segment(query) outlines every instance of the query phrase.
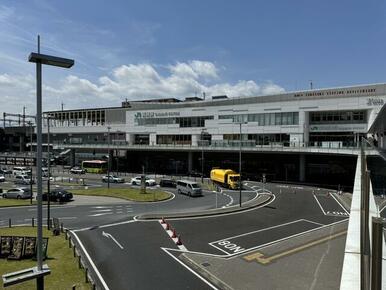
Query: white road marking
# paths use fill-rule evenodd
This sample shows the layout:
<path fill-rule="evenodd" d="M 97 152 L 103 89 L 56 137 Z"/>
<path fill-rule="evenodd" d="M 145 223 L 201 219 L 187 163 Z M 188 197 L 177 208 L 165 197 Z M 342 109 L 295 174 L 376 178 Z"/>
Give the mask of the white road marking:
<path fill-rule="evenodd" d="M 91 208 L 100 209 L 111 208 L 114 206 L 94 206 Z"/>
<path fill-rule="evenodd" d="M 102 276 L 92 260 L 82 243 L 74 231 L 69 231 L 73 234 L 81 248 L 85 254 L 90 263 L 91 267 L 95 270 L 94 271 L 98 277 L 100 281 L 105 289 L 106 290 L 110 290 L 110 289 L 104 280 Z"/>
<path fill-rule="evenodd" d="M 111 209 L 98 209 L 94 210 L 89 211 L 91 212 L 110 212 L 113 210 Z"/>
<path fill-rule="evenodd" d="M 109 238 L 113 240 L 118 246 L 119 247 L 120 247 L 122 251 L 124 248 L 112 235 L 103 231 L 102 230 L 102 235 L 106 237 L 107 238 Z"/>
<path fill-rule="evenodd" d="M 349 213 L 346 209 L 334 195 L 335 194 L 330 194 L 334 199 L 346 213 L 349 214 Z"/>
<path fill-rule="evenodd" d="M 91 215 L 87 215 L 90 217 L 96 217 L 105 215 L 112 214 L 112 212 L 107 212 L 105 213 L 99 213 Z"/>
<path fill-rule="evenodd" d="M 326 215 L 326 212 L 325 211 L 321 205 L 315 194 L 313 194 L 314 197 L 318 204 L 324 215 Z"/>
<path fill-rule="evenodd" d="M 162 250 L 170 256 L 176 261 L 179 263 L 189 271 L 192 273 L 201 280 L 213 289 L 218 290 L 218 288 L 216 287 L 200 275 L 193 270 L 188 266 L 180 260 L 170 253 L 169 252 L 167 248 L 165 248 L 161 247 Z M 169 249 L 172 250 L 174 249 Z"/>

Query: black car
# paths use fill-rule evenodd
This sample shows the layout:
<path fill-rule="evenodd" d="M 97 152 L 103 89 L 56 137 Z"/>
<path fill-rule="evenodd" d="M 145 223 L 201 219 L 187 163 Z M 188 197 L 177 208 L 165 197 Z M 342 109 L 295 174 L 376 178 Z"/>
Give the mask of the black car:
<path fill-rule="evenodd" d="M 51 191 L 50 196 L 50 201 L 63 202 L 67 202 L 73 199 L 73 194 L 63 189 L 55 189 Z M 47 201 L 48 200 L 47 196 L 47 192 L 45 193 L 43 193 L 42 197 L 43 201 Z"/>
<path fill-rule="evenodd" d="M 160 187 L 174 187 L 175 189 L 176 185 L 176 181 L 171 179 L 161 179 L 159 183 Z"/>

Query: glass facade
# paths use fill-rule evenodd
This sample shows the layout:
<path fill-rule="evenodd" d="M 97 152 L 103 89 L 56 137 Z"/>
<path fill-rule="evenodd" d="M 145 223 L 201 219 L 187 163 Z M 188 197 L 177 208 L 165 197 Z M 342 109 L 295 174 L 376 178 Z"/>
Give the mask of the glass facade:
<path fill-rule="evenodd" d="M 181 127 L 204 127 L 205 125 L 205 120 L 210 120 L 215 118 L 212 116 L 199 116 L 197 117 L 183 117 L 161 118 L 144 118 L 138 119 L 138 123 L 137 121 L 138 126 L 153 126 L 157 125 L 178 124 L 180 128 Z"/>
<path fill-rule="evenodd" d="M 289 125 L 299 125 L 299 112 L 280 112 L 278 113 L 269 113 L 251 114 L 229 115 L 220 115 L 218 119 L 232 119 L 232 121 L 236 123 L 239 122 L 257 122 L 259 126 L 266 126 Z"/>
<path fill-rule="evenodd" d="M 357 110 L 355 111 L 328 111 L 314 112 L 310 112 L 310 124 L 321 124 L 338 123 L 342 124 L 361 123 L 366 123 L 367 121 L 366 114 L 366 110 Z"/>
<path fill-rule="evenodd" d="M 157 135 L 157 144 L 176 144 L 191 145 L 191 135 Z"/>

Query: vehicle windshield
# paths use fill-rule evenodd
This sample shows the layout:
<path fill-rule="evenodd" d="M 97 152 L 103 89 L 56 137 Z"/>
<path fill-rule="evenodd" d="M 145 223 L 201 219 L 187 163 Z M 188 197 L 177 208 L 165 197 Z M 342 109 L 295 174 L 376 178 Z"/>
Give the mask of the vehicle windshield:
<path fill-rule="evenodd" d="M 194 183 L 190 185 L 193 187 L 191 188 L 201 188 L 197 185 L 199 184 Z"/>
<path fill-rule="evenodd" d="M 234 182 L 235 182 L 239 181 L 239 176 L 230 176 L 230 180 Z"/>

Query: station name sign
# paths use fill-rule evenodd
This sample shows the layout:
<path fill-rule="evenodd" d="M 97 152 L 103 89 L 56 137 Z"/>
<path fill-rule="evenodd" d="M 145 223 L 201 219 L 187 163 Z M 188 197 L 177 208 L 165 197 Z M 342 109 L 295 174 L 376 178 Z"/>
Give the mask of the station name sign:
<path fill-rule="evenodd" d="M 370 106 L 383 106 L 384 104 L 384 100 L 380 98 L 368 98 L 367 101 L 367 105 Z"/>
<path fill-rule="evenodd" d="M 152 118 L 157 118 L 172 117 L 176 117 L 180 116 L 180 112 L 137 112 L 134 117 L 135 119 Z"/>

